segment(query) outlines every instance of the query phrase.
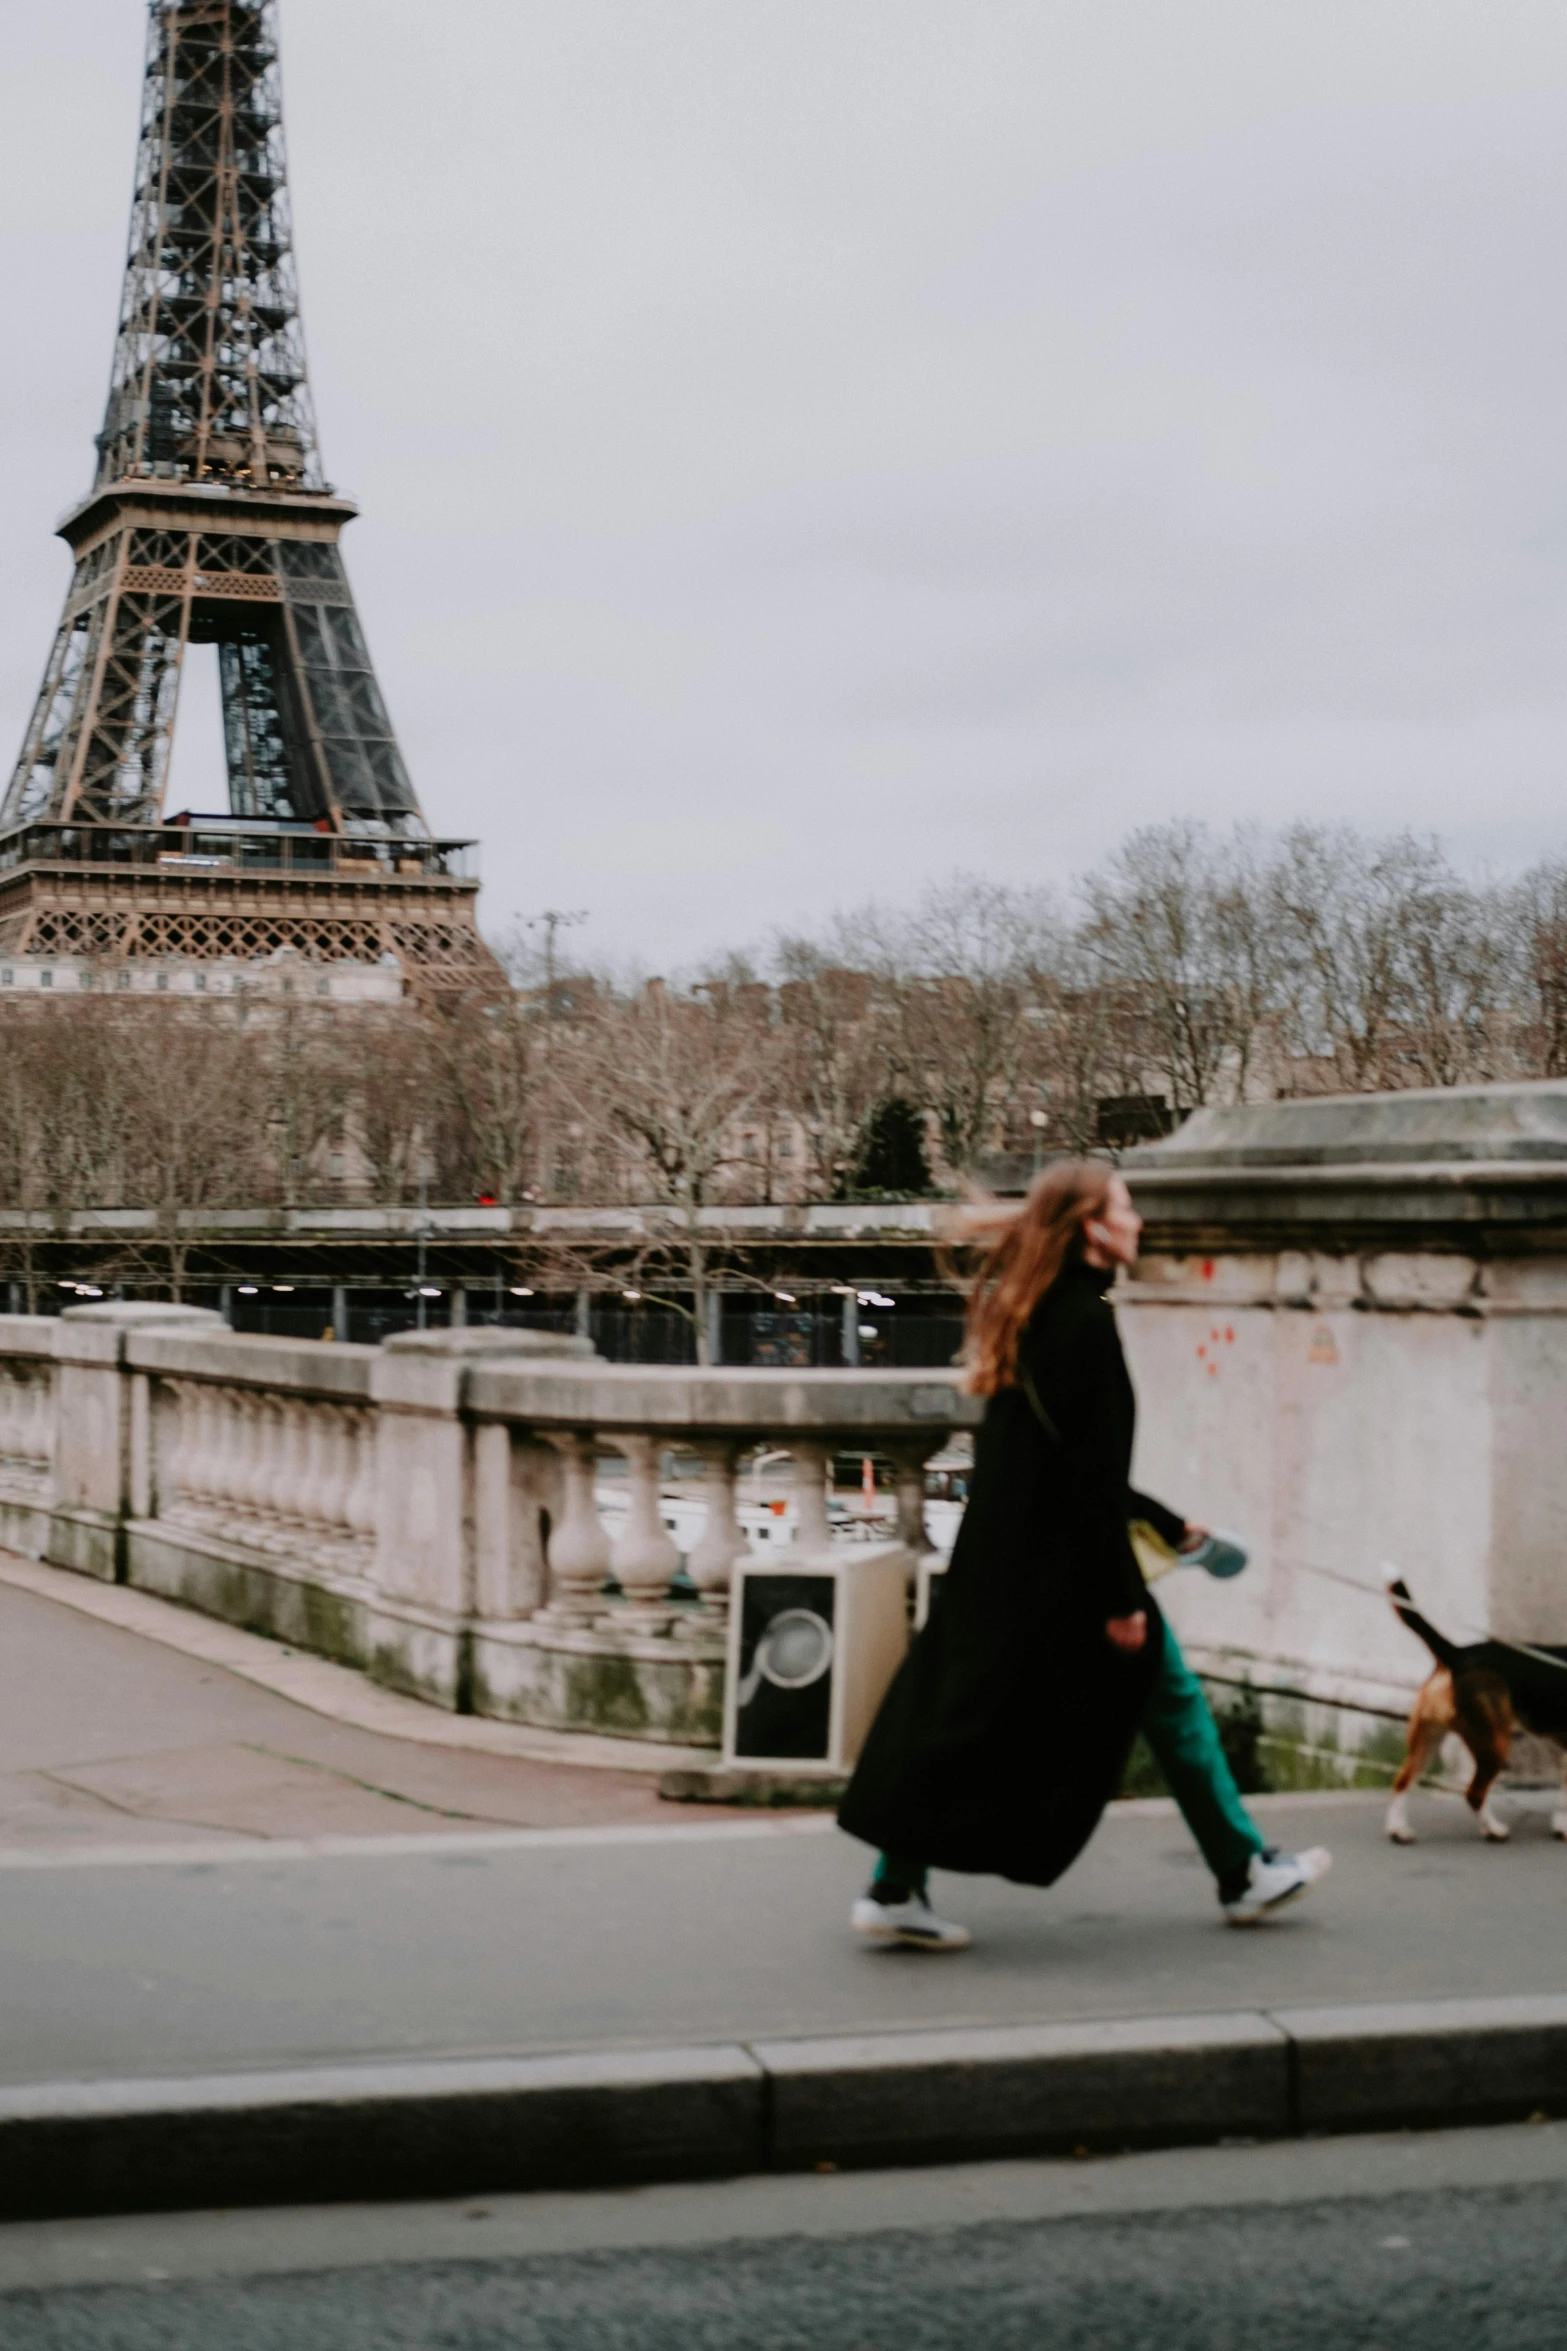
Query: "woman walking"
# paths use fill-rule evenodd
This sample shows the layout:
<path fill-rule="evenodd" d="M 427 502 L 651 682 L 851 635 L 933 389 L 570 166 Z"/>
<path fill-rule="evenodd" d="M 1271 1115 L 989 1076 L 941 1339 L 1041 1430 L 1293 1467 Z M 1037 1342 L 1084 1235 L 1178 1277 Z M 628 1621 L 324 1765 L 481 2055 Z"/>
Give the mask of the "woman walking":
<path fill-rule="evenodd" d="M 1129 1486 L 1136 1406 L 1107 1294 L 1118 1266 L 1134 1263 L 1142 1224 L 1123 1178 L 1104 1163 L 1064 1160 L 1044 1170 L 1019 1208 L 991 1211 L 970 1227 L 982 1257 L 969 1302 L 965 1357 L 970 1388 L 989 1399 L 977 1441 L 972 1492 L 938 1599 L 882 1704 L 838 1816 L 844 1829 L 881 1850 L 875 1876 L 851 1913 L 854 1930 L 871 1941 L 953 1951 L 969 1944 L 968 1930 L 936 1916 L 926 1894 L 930 1866 L 1048 1886 L 1078 1857 L 1116 1789 L 1140 1727 L 1214 1875 L 1227 1919 L 1250 1924 L 1305 1892 L 1330 1864 L 1325 1850 L 1283 1855 L 1269 1848 L 1242 1804 L 1201 1689 L 1142 1580 L 1128 1524 L 1143 1519 L 1172 1547 L 1195 1547 L 1205 1532 Z"/>

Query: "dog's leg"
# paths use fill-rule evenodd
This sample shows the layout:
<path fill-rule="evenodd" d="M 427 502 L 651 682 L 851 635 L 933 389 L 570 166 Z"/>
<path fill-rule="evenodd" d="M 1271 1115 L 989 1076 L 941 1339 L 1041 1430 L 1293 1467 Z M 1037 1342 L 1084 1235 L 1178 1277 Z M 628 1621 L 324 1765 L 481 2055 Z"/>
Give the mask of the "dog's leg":
<path fill-rule="evenodd" d="M 1417 1840 L 1408 1816 L 1408 1793 L 1424 1775 L 1453 1721 L 1452 1682 L 1445 1669 L 1437 1670 L 1418 1693 L 1409 1720 L 1405 1757 L 1396 1776 L 1385 1822 L 1385 1834 L 1396 1844 L 1409 1845 Z"/>
<path fill-rule="evenodd" d="M 1495 1808 L 1489 1788 L 1478 1810 L 1479 1823 L 1487 1841 L 1500 1842 L 1510 1841 L 1512 1833 L 1510 1826 L 1502 1820 Z"/>
<path fill-rule="evenodd" d="M 1492 1794 L 1495 1782 L 1508 1765 L 1514 1722 L 1511 1699 L 1504 1683 L 1490 1673 L 1478 1673 L 1455 1680 L 1456 1726 L 1475 1759 L 1475 1774 L 1465 1796 L 1488 1841 L 1509 1842 L 1512 1830 L 1497 1811 Z"/>
<path fill-rule="evenodd" d="M 1495 1782 L 1506 1762 L 1506 1749 L 1499 1754 L 1481 1744 L 1476 1749 L 1476 1771 L 1465 1798 L 1477 1817 L 1485 1838 L 1493 1842 L 1509 1841 L 1512 1833 L 1508 1824 L 1499 1816 L 1493 1800 Z"/>

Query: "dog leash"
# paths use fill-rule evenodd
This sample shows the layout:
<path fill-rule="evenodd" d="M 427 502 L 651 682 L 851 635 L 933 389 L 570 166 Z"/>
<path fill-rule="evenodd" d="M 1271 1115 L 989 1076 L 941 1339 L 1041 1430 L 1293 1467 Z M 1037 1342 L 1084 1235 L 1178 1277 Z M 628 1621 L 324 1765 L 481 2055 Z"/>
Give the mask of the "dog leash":
<path fill-rule="evenodd" d="M 1307 1562 L 1296 1562 L 1296 1571 L 1346 1588 L 1386 1604 L 1391 1604 L 1387 1589 L 1370 1586 L 1341 1572 Z M 1488 1641 L 1562 1672 L 1567 1672 L 1567 1660 L 1531 1645 L 1487 1632 L 1475 1633 L 1477 1639 Z"/>

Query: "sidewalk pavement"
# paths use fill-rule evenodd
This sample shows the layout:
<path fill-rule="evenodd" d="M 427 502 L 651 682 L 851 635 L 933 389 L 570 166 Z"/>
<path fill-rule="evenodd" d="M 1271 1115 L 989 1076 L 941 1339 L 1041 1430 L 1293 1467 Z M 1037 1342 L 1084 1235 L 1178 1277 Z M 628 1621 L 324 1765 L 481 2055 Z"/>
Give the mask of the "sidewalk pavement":
<path fill-rule="evenodd" d="M 1381 1838 L 1379 1798 L 1351 1794 L 1261 1799 L 1258 1814 L 1278 1841 L 1332 1845 L 1335 1871 L 1308 1901 L 1263 1930 L 1227 1931 L 1183 1825 L 1167 1805 L 1117 1805 L 1082 1862 L 1050 1893 L 945 1876 L 937 1899 L 976 1930 L 972 1952 L 945 1958 L 854 1948 L 844 1922 L 867 1857 L 822 1817 L 692 1816 L 658 1800 L 648 1775 L 429 1747 L 332 1722 L 214 1666 L 10 1584 L 0 1584 L 0 1858 L 7 1952 L 0 1997 L 0 2211 L 122 2209 L 130 2202 L 302 2200 L 313 2194 L 421 2194 L 830 2161 L 882 2162 L 1075 2143 L 1111 2144 L 1567 2110 L 1567 1851 L 1532 1814 L 1509 1847 L 1486 1847 L 1455 1799 L 1416 1799 L 1421 1845 L 1396 1851 Z"/>
<path fill-rule="evenodd" d="M 666 1819 L 652 1771 L 605 1767 L 602 1758 L 627 1756 L 628 1742 L 587 1741 L 599 1768 L 551 1761 L 560 1738 L 457 1717 L 371 1685 L 360 1675 L 160 1601 L 0 1554 L 0 1848 L 38 1850 L 157 1844 L 249 1845 L 260 1839 L 466 1831 L 482 1825 L 539 1826 Z"/>

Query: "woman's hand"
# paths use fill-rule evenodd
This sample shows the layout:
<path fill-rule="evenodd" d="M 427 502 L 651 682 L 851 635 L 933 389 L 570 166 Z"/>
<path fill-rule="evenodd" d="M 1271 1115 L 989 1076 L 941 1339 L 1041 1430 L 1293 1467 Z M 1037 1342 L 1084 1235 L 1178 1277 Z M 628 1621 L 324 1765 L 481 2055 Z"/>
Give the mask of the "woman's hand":
<path fill-rule="evenodd" d="M 1194 1522 L 1187 1522 L 1179 1550 L 1183 1553 L 1189 1553 L 1197 1549 L 1201 1543 L 1207 1540 L 1211 1530 Z"/>
<path fill-rule="evenodd" d="M 1131 1615 L 1108 1620 L 1106 1630 L 1109 1640 L 1120 1650 L 1130 1653 L 1138 1652 L 1145 1644 L 1147 1636 L 1147 1611 L 1138 1611 Z"/>

